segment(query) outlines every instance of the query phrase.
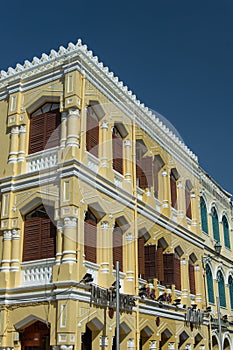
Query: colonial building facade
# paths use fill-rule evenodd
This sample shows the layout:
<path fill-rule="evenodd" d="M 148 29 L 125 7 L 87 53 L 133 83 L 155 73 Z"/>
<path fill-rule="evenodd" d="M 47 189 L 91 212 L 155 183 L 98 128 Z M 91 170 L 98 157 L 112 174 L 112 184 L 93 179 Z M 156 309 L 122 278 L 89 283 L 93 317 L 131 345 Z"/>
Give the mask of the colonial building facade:
<path fill-rule="evenodd" d="M 120 276 L 120 349 L 233 349 L 233 323 L 232 210 L 231 195 L 222 189 L 200 166 L 197 158 L 178 136 L 164 124 L 159 115 L 151 111 L 112 73 L 79 40 L 76 45 L 72 44 L 34 59 L 0 74 L 0 138 L 1 142 L 0 165 L 1 234 L 0 249 L 0 349 L 38 350 L 42 349 L 67 350 L 116 349 L 116 263 L 119 262 Z"/>

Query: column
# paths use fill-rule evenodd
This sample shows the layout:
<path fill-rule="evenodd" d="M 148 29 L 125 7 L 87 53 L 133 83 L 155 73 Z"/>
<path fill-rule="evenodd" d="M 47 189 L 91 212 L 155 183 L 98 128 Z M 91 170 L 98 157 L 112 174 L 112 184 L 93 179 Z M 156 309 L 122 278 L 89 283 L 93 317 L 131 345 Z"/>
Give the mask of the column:
<path fill-rule="evenodd" d="M 189 273 L 188 266 L 189 256 L 186 257 L 181 259 L 181 280 L 182 298 L 182 303 L 187 305 L 188 306 L 187 304 L 189 300 L 188 298 L 189 294 Z"/>
<path fill-rule="evenodd" d="M 196 196 L 195 192 L 191 192 L 191 202 L 192 218 L 192 226 L 196 229 L 197 229 L 198 217 L 198 208 L 197 203 Z"/>
<path fill-rule="evenodd" d="M 178 207 L 177 205 L 178 211 L 178 217 L 180 221 L 186 217 L 185 199 L 185 195 L 182 181 L 180 178 L 177 182 L 177 193 Z"/>
<path fill-rule="evenodd" d="M 79 147 L 80 145 L 80 113 L 79 109 L 75 108 L 72 108 L 68 110 L 67 121 L 67 141 L 66 145 L 69 146 L 75 146 Z"/>
<path fill-rule="evenodd" d="M 62 223 L 63 222 L 59 221 L 57 223 L 57 229 L 56 246 L 56 263 L 58 266 L 61 262 L 62 256 L 62 242 L 63 228 Z"/>
<path fill-rule="evenodd" d="M 134 263 L 133 259 L 134 253 L 134 237 L 132 233 L 128 233 L 125 235 L 126 243 L 126 257 L 127 267 L 126 276 L 126 280 L 132 282 L 134 279 L 134 267 L 133 269 Z"/>
<path fill-rule="evenodd" d="M 7 230 L 3 232 L 3 255 L 1 271 L 9 271 L 10 266 L 11 254 L 11 244 L 12 234 L 11 230 Z"/>
<path fill-rule="evenodd" d="M 20 237 L 19 230 L 17 229 L 13 229 L 12 232 L 12 237 L 11 262 L 11 271 L 18 271 L 19 269 L 19 262 L 20 242 Z"/>
<path fill-rule="evenodd" d="M 101 267 L 101 272 L 102 274 L 106 274 L 109 273 L 109 250 L 110 244 L 109 234 L 110 236 L 109 227 L 109 222 L 105 221 L 102 221 L 100 226 L 101 234 L 100 248 L 102 253 L 101 256 L 102 256 Z"/>
<path fill-rule="evenodd" d="M 169 214 L 169 200 L 170 196 L 169 192 L 170 188 L 168 174 L 167 169 L 164 169 L 161 173 L 163 180 L 163 197 L 162 206 L 164 214 L 168 216 Z"/>
<path fill-rule="evenodd" d="M 196 262 L 194 267 L 195 279 L 196 298 L 195 301 L 197 305 L 197 306 L 200 310 L 204 301 L 203 295 L 204 291 L 204 283 L 202 273 L 202 269 L 199 267 L 202 266 L 202 262 L 201 261 L 197 261 L 199 262 Z"/>
<path fill-rule="evenodd" d="M 108 346 L 108 337 L 106 336 L 100 336 L 100 348 L 103 349 L 105 348 L 105 350 Z"/>
<path fill-rule="evenodd" d="M 131 182 L 131 178 L 132 174 L 131 175 L 132 169 L 132 162 L 131 145 L 131 141 L 128 139 L 124 141 L 125 153 L 125 181 L 130 182 Z"/>
<path fill-rule="evenodd" d="M 101 124 L 102 136 L 101 154 L 101 167 L 106 168 L 108 167 L 108 161 L 109 159 L 107 151 L 108 153 L 108 122 L 104 120 Z"/>
<path fill-rule="evenodd" d="M 64 230 L 63 243 L 62 262 L 65 263 L 75 263 L 76 261 L 76 250 L 77 230 L 77 219 L 73 217 L 66 217 L 68 218 L 64 218 Z"/>
<path fill-rule="evenodd" d="M 13 163 L 17 162 L 18 150 L 18 142 L 19 128 L 18 126 L 14 126 L 11 128 L 11 132 L 10 147 L 9 158 L 8 163 Z"/>
<path fill-rule="evenodd" d="M 61 148 L 64 148 L 65 146 L 67 134 L 67 113 L 68 115 L 67 111 L 61 113 L 61 133 L 60 144 Z"/>
<path fill-rule="evenodd" d="M 25 159 L 25 154 L 26 138 L 26 125 L 21 125 L 19 129 L 19 145 L 18 160 L 19 162 L 23 162 Z"/>
<path fill-rule="evenodd" d="M 168 350 L 175 350 L 175 342 L 171 342 L 169 343 L 168 344 Z"/>

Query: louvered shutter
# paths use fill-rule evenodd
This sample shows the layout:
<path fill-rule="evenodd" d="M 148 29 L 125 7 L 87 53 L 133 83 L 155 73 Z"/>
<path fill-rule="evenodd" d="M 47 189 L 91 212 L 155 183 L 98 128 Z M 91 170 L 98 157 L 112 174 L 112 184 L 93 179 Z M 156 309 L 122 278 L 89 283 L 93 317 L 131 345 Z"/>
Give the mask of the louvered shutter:
<path fill-rule="evenodd" d="M 180 263 L 180 259 L 175 257 L 174 258 L 174 281 L 175 287 L 177 290 L 181 290 L 181 280 Z"/>
<path fill-rule="evenodd" d="M 153 163 L 153 170 L 154 186 L 154 194 L 155 198 L 158 198 L 158 187 L 159 189 L 158 182 L 158 175 L 161 168 L 161 167 L 158 161 L 154 160 Z"/>
<path fill-rule="evenodd" d="M 141 159 L 137 164 L 136 173 L 137 171 L 137 177 L 139 180 L 139 187 L 143 189 L 145 189 L 151 187 L 152 187 L 153 182 L 152 179 L 152 157 L 143 157 L 145 158 L 141 158 Z"/>
<path fill-rule="evenodd" d="M 94 155 L 94 156 L 98 157 L 99 139 L 99 126 L 98 121 L 89 114 L 87 114 L 87 119 L 86 138 L 86 147 L 87 151 Z"/>
<path fill-rule="evenodd" d="M 186 216 L 190 219 L 192 219 L 191 202 L 191 197 L 189 189 L 186 186 L 185 188 L 185 195 L 186 211 Z"/>
<path fill-rule="evenodd" d="M 121 272 L 122 270 L 123 256 L 123 252 L 122 235 L 123 233 L 120 227 L 115 227 L 113 231 L 113 265 L 115 269 L 116 267 L 116 261 L 119 261 L 119 268 Z"/>
<path fill-rule="evenodd" d="M 96 263 L 96 246 L 97 232 L 97 228 L 96 224 L 92 221 L 90 220 L 86 220 L 84 226 L 84 246 L 85 258 L 86 260 L 91 262 Z"/>
<path fill-rule="evenodd" d="M 145 265 L 144 248 L 145 241 L 144 237 L 140 237 L 139 239 L 138 237 L 138 274 L 143 278 L 144 278 L 145 270 Z"/>
<path fill-rule="evenodd" d="M 45 142 L 45 148 L 47 149 L 58 146 L 59 145 L 60 135 L 60 130 L 59 126 L 60 122 L 60 114 L 58 111 L 54 111 L 52 112 L 46 113 L 45 120 L 46 125 Z"/>
<path fill-rule="evenodd" d="M 164 281 L 164 270 L 163 253 L 163 249 L 160 247 L 158 247 L 155 254 L 156 258 L 156 276 L 159 281 L 162 282 Z"/>
<path fill-rule="evenodd" d="M 29 147 L 29 154 L 32 154 L 36 152 L 42 151 L 44 149 L 44 145 L 45 125 L 44 115 L 39 115 L 32 118 L 31 117 L 30 124 L 30 128 Z"/>
<path fill-rule="evenodd" d="M 193 264 L 189 262 L 189 277 L 190 293 L 192 294 L 196 294 L 195 281 L 195 271 L 194 266 Z"/>
<path fill-rule="evenodd" d="M 41 222 L 40 218 L 36 217 L 28 219 L 25 222 L 24 228 L 24 232 L 23 253 L 23 261 L 28 261 L 40 259 L 40 245 L 41 239 L 40 235 L 41 231 Z"/>
<path fill-rule="evenodd" d="M 176 180 L 173 174 L 171 174 L 170 179 L 171 196 L 171 206 L 175 209 L 177 209 L 177 193 Z"/>
<path fill-rule="evenodd" d="M 174 254 L 165 254 L 163 255 L 164 271 L 164 284 L 166 285 L 170 285 L 174 284 Z"/>
<path fill-rule="evenodd" d="M 56 252 L 56 228 L 50 220 L 49 218 L 41 218 L 41 254 L 40 258 L 42 259 L 47 258 L 51 258 L 55 256 Z"/>
<path fill-rule="evenodd" d="M 156 278 L 156 245 L 148 245 L 144 247 L 145 265 L 145 275 L 144 277 L 146 280 Z"/>
<path fill-rule="evenodd" d="M 112 140 L 113 158 L 113 169 L 120 173 L 121 174 L 123 174 L 123 140 L 120 135 L 118 135 L 112 134 Z"/>

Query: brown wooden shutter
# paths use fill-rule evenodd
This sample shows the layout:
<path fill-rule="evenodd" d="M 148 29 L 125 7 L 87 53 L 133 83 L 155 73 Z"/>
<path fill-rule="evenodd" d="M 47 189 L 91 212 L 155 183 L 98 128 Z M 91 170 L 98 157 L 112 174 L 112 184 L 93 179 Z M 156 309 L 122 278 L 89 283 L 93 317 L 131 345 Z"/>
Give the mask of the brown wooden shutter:
<path fill-rule="evenodd" d="M 46 125 L 45 144 L 45 148 L 48 149 L 53 147 L 57 147 L 59 145 L 60 135 L 60 130 L 59 126 L 60 122 L 60 115 L 59 111 L 55 111 L 47 113 L 46 114 L 45 121 Z"/>
<path fill-rule="evenodd" d="M 41 218 L 41 252 L 40 257 L 41 259 L 54 257 L 56 253 L 56 228 L 49 218 Z"/>
<path fill-rule="evenodd" d="M 112 140 L 113 158 L 113 169 L 120 173 L 121 174 L 123 174 L 123 140 L 121 136 L 119 135 L 112 134 Z"/>
<path fill-rule="evenodd" d="M 122 237 L 123 233 L 120 227 L 116 226 L 113 231 L 113 265 L 115 269 L 116 267 L 116 261 L 119 261 L 119 267 L 120 271 L 123 271 L 123 246 Z"/>
<path fill-rule="evenodd" d="M 181 280 L 180 259 L 175 257 L 174 258 L 174 281 L 175 287 L 177 290 L 181 290 Z"/>
<path fill-rule="evenodd" d="M 40 241 L 41 223 L 41 219 L 37 217 L 34 217 L 29 219 L 28 218 L 25 222 L 24 227 L 24 232 L 23 253 L 23 261 L 28 261 L 40 259 Z"/>
<path fill-rule="evenodd" d="M 177 189 L 175 176 L 171 173 L 170 177 L 170 181 L 171 197 L 171 206 L 175 209 L 177 209 Z"/>
<path fill-rule="evenodd" d="M 191 219 L 192 219 L 191 203 L 191 196 L 190 191 L 187 187 L 186 185 L 185 190 L 185 195 L 186 211 L 186 216 Z"/>
<path fill-rule="evenodd" d="M 164 281 L 164 270 L 163 253 L 163 249 L 160 247 L 158 247 L 155 254 L 156 258 L 156 276 L 159 281 L 162 282 Z"/>
<path fill-rule="evenodd" d="M 91 220 L 86 220 L 84 224 L 84 244 L 85 260 L 90 261 L 94 263 L 96 263 L 96 253 L 97 233 L 97 228 L 96 223 L 95 223 Z"/>
<path fill-rule="evenodd" d="M 94 118 L 88 113 L 87 112 L 87 117 L 86 136 L 86 147 L 87 151 L 94 155 L 94 156 L 98 157 L 99 139 L 99 125 L 98 121 Z"/>
<path fill-rule="evenodd" d="M 195 274 L 194 270 L 195 272 L 194 266 L 193 264 L 189 262 L 189 277 L 190 293 L 192 294 L 196 294 L 195 279 Z"/>
<path fill-rule="evenodd" d="M 145 241 L 144 237 L 140 237 L 139 239 L 138 237 L 138 273 L 143 279 L 143 277 L 145 273 L 145 260 L 144 247 Z"/>
<path fill-rule="evenodd" d="M 155 159 L 153 162 L 153 170 L 154 186 L 154 195 L 157 199 L 158 197 L 158 187 L 159 189 L 158 182 L 158 175 L 161 168 L 160 164 Z"/>
<path fill-rule="evenodd" d="M 175 255 L 173 254 L 165 254 L 163 255 L 164 267 L 164 284 L 166 285 L 170 285 L 175 284 L 176 289 L 181 290 L 181 283 L 180 264 L 180 259 L 175 257 Z"/>
<path fill-rule="evenodd" d="M 143 189 L 147 188 L 152 187 L 153 183 L 152 178 L 152 157 L 143 157 L 145 158 L 141 158 L 137 165 L 138 166 L 137 173 L 137 177 L 139 180 L 139 187 Z"/>
<path fill-rule="evenodd" d="M 39 115 L 32 118 L 31 117 L 30 124 L 30 128 L 29 147 L 29 154 L 31 154 L 37 152 L 38 152 L 44 149 L 44 144 L 45 124 L 44 117 L 43 115 Z"/>
<path fill-rule="evenodd" d="M 144 247 L 145 265 L 145 275 L 144 277 L 146 280 L 156 278 L 156 245 L 148 245 Z"/>

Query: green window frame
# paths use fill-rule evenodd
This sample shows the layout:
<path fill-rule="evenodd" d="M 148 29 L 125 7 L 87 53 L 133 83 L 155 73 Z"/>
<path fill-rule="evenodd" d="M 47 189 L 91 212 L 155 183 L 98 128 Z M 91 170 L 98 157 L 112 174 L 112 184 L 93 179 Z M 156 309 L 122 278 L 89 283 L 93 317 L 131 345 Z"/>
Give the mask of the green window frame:
<path fill-rule="evenodd" d="M 229 228 L 228 221 L 225 215 L 224 215 L 222 219 L 223 229 L 224 237 L 224 241 L 225 247 L 229 248 L 230 250 L 230 241 Z"/>
<path fill-rule="evenodd" d="M 219 298 L 219 302 L 221 307 L 226 307 L 226 303 L 225 286 L 224 279 L 223 275 L 221 271 L 218 271 L 217 274 L 218 286 Z"/>
<path fill-rule="evenodd" d="M 233 280 L 232 276 L 229 276 L 228 283 L 229 287 L 229 291 L 230 301 L 231 310 L 233 310 Z"/>
<path fill-rule="evenodd" d="M 205 201 L 203 197 L 201 197 L 200 199 L 200 203 L 201 219 L 201 223 L 202 231 L 207 234 L 208 234 L 208 222 L 207 209 Z"/>
<path fill-rule="evenodd" d="M 219 224 L 218 215 L 216 209 L 213 207 L 211 211 L 212 217 L 212 223 L 213 235 L 214 239 L 218 242 L 220 242 Z"/>
<path fill-rule="evenodd" d="M 210 303 L 214 303 L 215 302 L 214 293 L 213 282 L 213 278 L 211 269 L 209 265 L 207 265 L 206 268 L 206 276 L 207 284 L 208 296 L 208 300 Z"/>

